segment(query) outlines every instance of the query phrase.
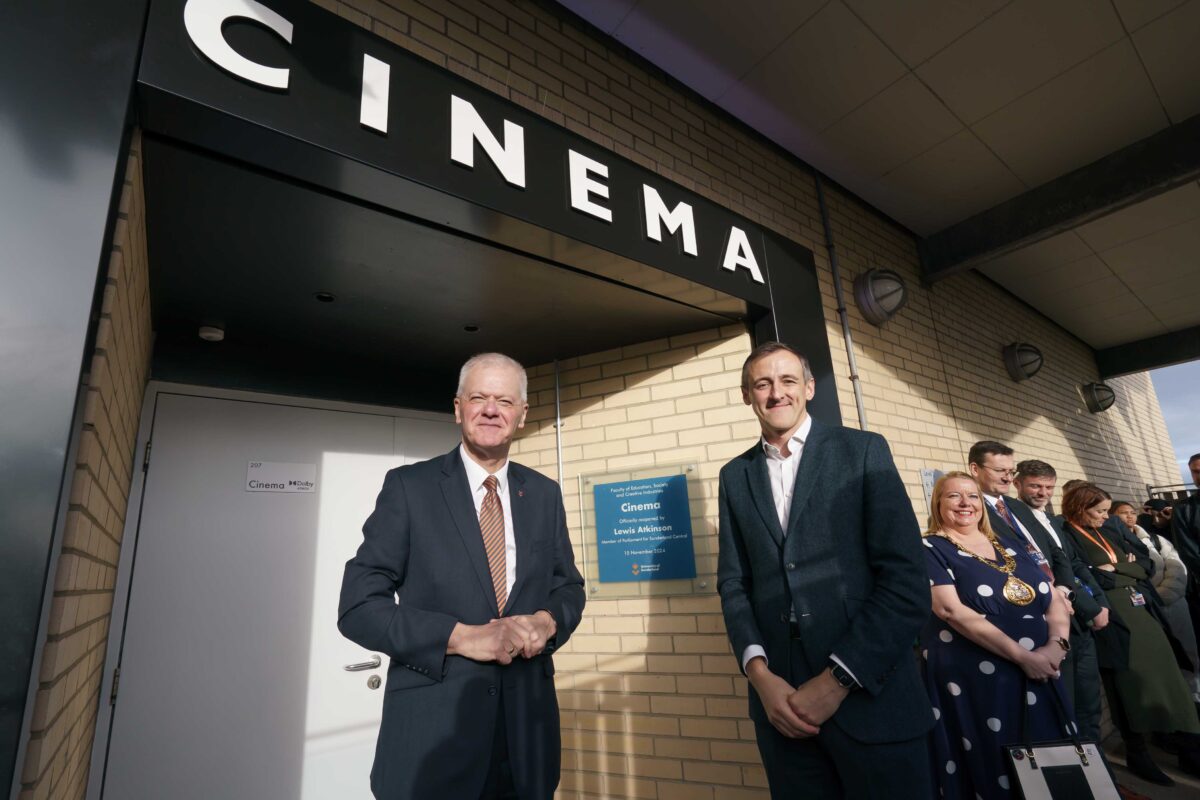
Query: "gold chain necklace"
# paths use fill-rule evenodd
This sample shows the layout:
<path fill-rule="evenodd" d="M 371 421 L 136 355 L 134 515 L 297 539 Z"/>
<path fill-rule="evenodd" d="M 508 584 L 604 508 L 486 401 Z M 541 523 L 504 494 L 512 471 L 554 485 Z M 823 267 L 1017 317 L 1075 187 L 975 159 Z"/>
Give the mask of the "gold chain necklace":
<path fill-rule="evenodd" d="M 1008 576 L 1003 586 L 1002 593 L 1006 600 L 1017 606 L 1028 606 L 1037 595 L 1031 585 L 1014 576 L 1016 563 L 1015 558 L 1002 548 L 994 534 L 980 530 L 1003 561 L 1003 566 L 998 565 L 992 560 L 980 556 L 957 543 L 947 534 L 940 531 L 924 533 L 925 536 L 937 536 L 951 542 L 962 553 Z"/>

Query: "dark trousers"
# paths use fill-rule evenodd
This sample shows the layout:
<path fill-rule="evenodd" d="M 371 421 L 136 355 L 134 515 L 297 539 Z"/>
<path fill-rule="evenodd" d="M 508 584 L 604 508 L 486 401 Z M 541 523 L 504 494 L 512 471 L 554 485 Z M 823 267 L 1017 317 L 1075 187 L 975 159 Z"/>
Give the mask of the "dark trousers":
<path fill-rule="evenodd" d="M 805 739 L 788 739 L 768 722 L 755 723 L 757 739 L 773 800 L 867 799 L 892 800 L 928 800 L 935 795 L 930 768 L 931 760 L 926 737 L 886 744 L 866 744 L 851 738 L 832 719 L 823 724 L 819 736 Z M 793 641 L 792 664 L 803 664 L 803 658 L 798 641 Z M 802 680 L 794 674 L 787 677 L 794 686 Z"/>
<path fill-rule="evenodd" d="M 1071 651 L 1062 665 L 1062 679 L 1065 692 L 1072 702 L 1081 737 L 1099 743 L 1101 739 L 1100 731 L 1102 711 L 1102 685 L 1094 636 L 1090 632 L 1074 633 L 1070 636 Z"/>
<path fill-rule="evenodd" d="M 498 708 L 496 726 L 490 758 L 489 771 L 479 800 L 518 800 L 515 788 L 508 751 L 503 696 Z"/>

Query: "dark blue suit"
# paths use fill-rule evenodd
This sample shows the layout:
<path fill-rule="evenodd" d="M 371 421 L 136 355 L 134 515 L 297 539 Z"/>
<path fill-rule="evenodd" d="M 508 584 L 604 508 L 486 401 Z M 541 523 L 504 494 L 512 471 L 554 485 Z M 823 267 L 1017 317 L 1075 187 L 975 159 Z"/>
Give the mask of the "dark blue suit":
<path fill-rule="evenodd" d="M 339 611 L 338 630 L 361 646 L 390 656 L 382 719 L 372 776 L 372 790 L 380 800 L 478 798 L 486 779 L 498 723 L 506 733 L 513 782 L 520 798 L 551 799 L 559 779 L 560 731 L 551 652 L 564 644 L 578 625 L 584 604 L 583 580 L 575 567 L 559 485 L 538 473 L 511 462 L 509 468 L 511 510 L 517 549 L 516 579 L 504 611 L 505 617 L 549 611 L 557 622 L 557 634 L 544 654 L 505 666 L 446 655 L 447 642 L 456 623 L 483 624 L 500 616 L 477 517 L 458 448 L 443 457 L 389 471 L 374 510 L 364 525 L 364 542 L 346 566 Z"/>
<path fill-rule="evenodd" d="M 770 669 L 796 686 L 822 672 L 835 653 L 861 684 L 822 727 L 818 748 L 798 746 L 774 730 L 753 687 L 749 691 L 750 715 L 755 722 L 773 796 L 823 796 L 820 787 L 792 784 L 811 780 L 811 773 L 793 771 L 806 754 L 831 761 L 847 796 L 917 797 L 930 782 L 924 736 L 933 725 L 931 706 L 920 679 L 913 645 L 930 612 L 930 591 L 920 534 L 909 499 L 883 437 L 813 421 L 800 460 L 785 537 L 775 509 L 761 443 L 729 462 L 720 473 L 720 545 L 718 584 L 727 630 L 739 662 L 747 645 L 763 645 Z M 794 609 L 798 636 L 793 638 L 789 617 Z M 905 742 L 912 745 L 904 749 L 880 747 Z"/>

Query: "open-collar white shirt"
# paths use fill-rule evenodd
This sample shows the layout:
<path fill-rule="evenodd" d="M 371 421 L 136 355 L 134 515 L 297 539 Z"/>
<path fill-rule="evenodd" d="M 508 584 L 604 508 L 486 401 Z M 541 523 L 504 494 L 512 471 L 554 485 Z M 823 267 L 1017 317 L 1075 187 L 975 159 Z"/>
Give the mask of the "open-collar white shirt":
<path fill-rule="evenodd" d="M 1045 529 L 1058 546 L 1062 549 L 1062 542 L 1057 531 L 1054 527 L 1045 511 L 1029 506 L 1029 508 L 1033 515 Z"/>
<path fill-rule="evenodd" d="M 510 499 L 508 468 L 510 462 L 506 459 L 503 465 L 494 473 L 489 472 L 471 458 L 464 445 L 460 444 L 460 456 L 465 469 L 468 485 L 470 489 L 477 519 L 487 492 L 484 482 L 491 473 L 498 479 L 497 493 L 501 504 L 504 520 L 506 581 L 507 591 L 510 595 L 515 582 L 517 553 Z"/>
<path fill-rule="evenodd" d="M 812 426 L 812 417 L 806 413 L 804 420 L 788 441 L 789 456 L 783 456 L 780 448 L 768 443 L 764 437 L 761 442 L 766 459 L 771 490 L 778 519 L 785 536 L 787 534 L 791 503 L 797 474 L 805 443 Z"/>

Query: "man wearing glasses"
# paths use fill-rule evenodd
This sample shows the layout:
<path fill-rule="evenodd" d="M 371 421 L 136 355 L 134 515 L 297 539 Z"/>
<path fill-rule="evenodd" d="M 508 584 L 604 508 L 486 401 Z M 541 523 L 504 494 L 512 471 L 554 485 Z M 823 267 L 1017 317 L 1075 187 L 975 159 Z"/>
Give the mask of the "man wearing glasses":
<path fill-rule="evenodd" d="M 1015 472 L 1013 449 L 999 442 L 985 440 L 974 443 L 968 454 L 968 470 L 975 478 L 984 494 L 988 509 L 989 520 L 993 529 L 1002 540 L 1006 538 L 1012 546 L 1021 548 L 1044 571 L 1048 583 L 1058 589 L 1068 604 L 1069 611 L 1074 612 L 1070 605 L 1074 598 L 1073 570 L 1067 555 L 1056 546 L 1049 534 L 1036 520 L 1025 505 L 1006 497 L 1014 484 Z M 1056 580 L 1055 575 L 1061 576 L 1062 580 Z"/>

